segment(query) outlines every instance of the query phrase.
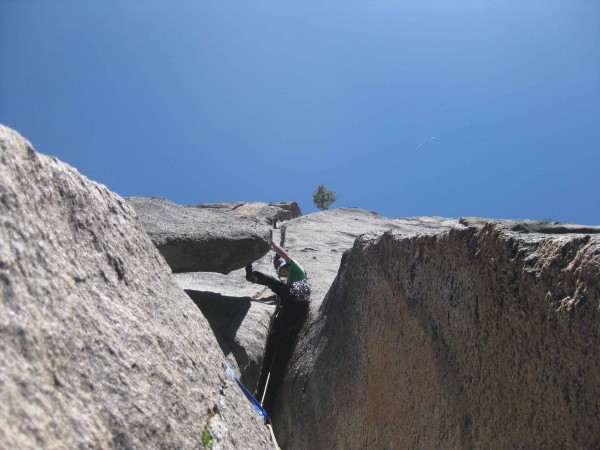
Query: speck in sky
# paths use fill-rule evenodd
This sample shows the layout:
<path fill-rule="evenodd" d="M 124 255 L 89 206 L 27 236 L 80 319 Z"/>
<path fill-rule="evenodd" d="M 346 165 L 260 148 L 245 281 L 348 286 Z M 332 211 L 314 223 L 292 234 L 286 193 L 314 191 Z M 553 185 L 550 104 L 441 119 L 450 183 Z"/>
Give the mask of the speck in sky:
<path fill-rule="evenodd" d="M 222 201 L 298 201 L 304 213 L 314 211 L 311 194 L 321 182 L 338 194 L 337 206 L 361 207 L 392 217 L 422 215 L 544 219 L 600 225 L 600 2 L 583 0 L 431 1 L 230 1 L 0 0 L 0 122 L 22 133 L 40 152 L 54 155 L 123 196 L 162 196 L 182 205 Z"/>

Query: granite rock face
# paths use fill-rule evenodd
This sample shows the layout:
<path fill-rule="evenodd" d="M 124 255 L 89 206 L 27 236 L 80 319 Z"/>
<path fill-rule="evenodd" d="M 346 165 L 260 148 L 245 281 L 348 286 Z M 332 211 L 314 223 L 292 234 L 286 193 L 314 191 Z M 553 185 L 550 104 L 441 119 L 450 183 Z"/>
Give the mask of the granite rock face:
<path fill-rule="evenodd" d="M 290 255 L 306 269 L 311 289 L 311 309 L 308 321 L 300 335 L 283 383 L 273 419 L 279 443 L 285 448 L 298 446 L 303 432 L 308 429 L 298 422 L 305 420 L 303 411 L 297 411 L 298 406 L 306 399 L 304 389 L 308 374 L 313 369 L 315 353 L 320 346 L 319 325 L 322 321 L 320 307 L 338 272 L 344 252 L 352 248 L 356 240 L 360 236 L 374 238 L 390 230 L 409 236 L 439 233 L 457 227 L 462 227 L 457 219 L 448 219 L 436 217 L 419 217 L 396 219 L 391 219 L 370 211 L 353 208 L 340 208 L 306 215 L 288 222 L 282 226 L 282 241 Z M 329 412 L 323 411 L 316 415 L 314 420 L 329 420 Z M 349 448 L 360 448 L 360 444 L 348 443 Z M 313 440 L 314 448 L 326 448 Z M 326 419 L 320 414 L 328 414 Z"/>
<path fill-rule="evenodd" d="M 137 212 L 143 227 L 166 260 L 173 272 L 216 272 L 225 274 L 241 268 L 269 252 L 270 234 L 270 227 L 255 217 L 234 216 L 222 208 L 205 208 L 190 206 L 182 206 L 161 198 L 132 197 L 127 199 Z"/>
<path fill-rule="evenodd" d="M 17 133 L 0 126 L 0 326 L 0 448 L 202 448 L 203 434 L 212 438 L 214 448 L 269 448 L 269 433 L 244 396 L 223 369 L 224 357 L 204 316 L 172 278 L 170 270 L 138 222 L 133 208 L 124 200 L 55 159 L 38 154 Z"/>
<path fill-rule="evenodd" d="M 600 444 L 600 237 L 593 234 L 565 233 L 561 223 L 556 234 L 531 232 L 544 223 L 526 222 L 524 229 L 506 221 L 484 224 L 484 220 L 433 226 L 402 229 L 402 218 L 390 232 L 362 236 L 344 256 L 335 279 L 323 302 L 317 301 L 287 373 L 285 387 L 274 418 L 279 443 L 286 449 L 373 448 L 598 448 Z M 292 222 L 286 231 L 286 239 L 299 251 L 305 243 L 291 239 Z M 322 259 L 315 246 L 315 261 Z M 324 244 L 335 239 L 320 237 Z M 307 442 L 306 436 L 319 436 Z"/>

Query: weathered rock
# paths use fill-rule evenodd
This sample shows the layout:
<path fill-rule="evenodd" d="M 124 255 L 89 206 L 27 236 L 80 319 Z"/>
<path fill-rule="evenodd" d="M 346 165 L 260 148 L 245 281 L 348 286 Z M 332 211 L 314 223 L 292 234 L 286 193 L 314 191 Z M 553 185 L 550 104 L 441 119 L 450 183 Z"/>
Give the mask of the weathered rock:
<path fill-rule="evenodd" d="M 211 435 L 215 448 L 268 448 L 269 434 L 239 389 L 223 370 L 224 357 L 204 316 L 174 282 L 167 265 L 137 221 L 135 212 L 124 200 L 54 159 L 36 153 L 26 141 L 9 129 L 0 127 L 0 352 L 0 448 L 201 448 Z"/>
<path fill-rule="evenodd" d="M 418 217 L 398 219 L 389 219 L 374 212 L 351 208 L 340 208 L 305 215 L 286 223 L 282 231 L 285 248 L 307 271 L 311 288 L 311 313 L 302 333 L 290 362 L 273 419 L 279 442 L 285 449 L 289 445 L 299 445 L 297 440 L 306 429 L 302 426 L 299 434 L 298 420 L 305 420 L 295 410 L 304 399 L 302 386 L 313 367 L 315 354 L 319 338 L 314 337 L 321 319 L 319 309 L 338 272 L 343 253 L 352 248 L 356 239 L 361 236 L 374 238 L 391 229 L 397 233 L 411 236 L 444 232 L 454 227 L 462 227 L 457 219 L 449 219 L 434 217 Z M 311 441 L 315 448 L 327 448 L 316 441 Z M 325 420 L 322 415 L 315 413 L 319 420 Z"/>
<path fill-rule="evenodd" d="M 269 252 L 270 228 L 255 218 L 236 217 L 219 209 L 202 208 L 190 206 L 182 206 L 161 198 L 129 197 L 128 201 L 135 209 L 145 230 L 166 260 L 173 272 L 196 272 L 201 271 L 227 273 L 241 268 Z"/>
<path fill-rule="evenodd" d="M 253 202 L 224 202 L 220 203 L 208 203 L 196 205 L 193 207 L 211 210 L 216 210 L 240 218 L 255 218 L 276 228 L 278 222 L 287 221 L 301 216 L 301 210 L 296 202 L 275 202 L 271 203 Z"/>
<path fill-rule="evenodd" d="M 600 283 L 600 237 L 573 234 L 553 235 L 509 231 L 505 224 L 463 227 L 386 232 L 378 237 L 362 236 L 344 257 L 336 278 L 320 309 L 315 311 L 289 368 L 275 418 L 278 441 L 285 448 L 597 448 L 600 444 Z M 290 223 L 286 232 L 288 243 L 294 224 Z M 306 435 L 319 437 L 307 442 Z M 295 240 L 295 250 L 303 246 Z"/>

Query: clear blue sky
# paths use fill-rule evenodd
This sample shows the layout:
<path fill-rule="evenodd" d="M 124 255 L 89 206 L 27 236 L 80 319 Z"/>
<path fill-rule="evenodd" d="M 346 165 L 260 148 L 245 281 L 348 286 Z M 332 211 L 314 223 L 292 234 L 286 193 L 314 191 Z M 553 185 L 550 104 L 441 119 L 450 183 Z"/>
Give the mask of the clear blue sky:
<path fill-rule="evenodd" d="M 0 122 L 21 132 L 40 152 L 54 155 L 123 196 L 160 196 L 181 204 L 224 201 L 298 201 L 304 213 L 313 211 L 312 194 L 320 182 L 338 193 L 337 206 L 355 206 L 393 217 L 424 215 L 546 219 L 600 225 L 600 0 L 414 1 L 302 1 L 0 0 Z"/>

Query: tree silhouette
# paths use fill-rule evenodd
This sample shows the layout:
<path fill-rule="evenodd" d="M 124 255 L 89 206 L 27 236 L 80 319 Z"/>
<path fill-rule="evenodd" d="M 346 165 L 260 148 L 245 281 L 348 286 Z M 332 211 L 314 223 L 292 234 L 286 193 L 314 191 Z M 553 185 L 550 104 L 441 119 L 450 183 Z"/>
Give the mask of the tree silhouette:
<path fill-rule="evenodd" d="M 321 210 L 328 210 L 331 204 L 333 204 L 336 200 L 336 192 L 329 190 L 321 183 L 317 188 L 313 195 L 313 201 L 315 206 Z"/>

